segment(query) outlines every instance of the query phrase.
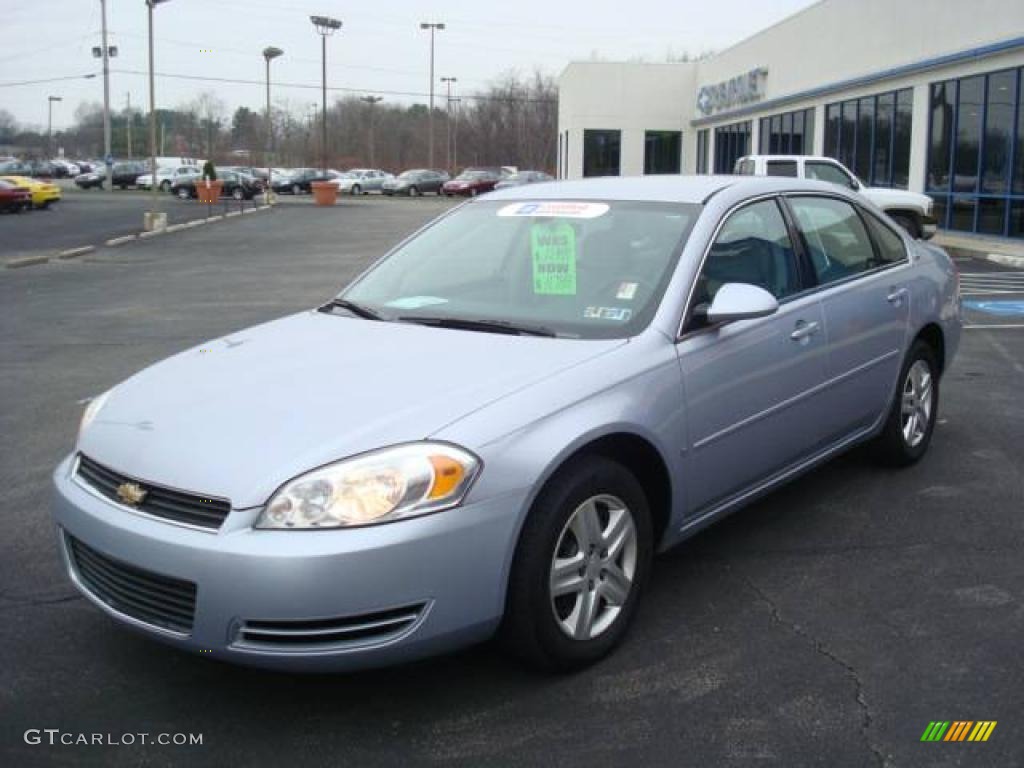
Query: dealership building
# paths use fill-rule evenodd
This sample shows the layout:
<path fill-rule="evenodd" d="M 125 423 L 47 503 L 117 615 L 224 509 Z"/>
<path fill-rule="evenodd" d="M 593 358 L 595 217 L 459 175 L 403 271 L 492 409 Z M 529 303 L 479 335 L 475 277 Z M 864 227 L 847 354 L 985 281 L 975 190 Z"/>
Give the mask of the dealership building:
<path fill-rule="evenodd" d="M 1024 239 L 1024 0 L 823 0 L 731 47 L 695 62 L 667 63 L 573 62 L 560 75 L 558 154 L 558 177 L 687 173 L 730 173 L 738 157 L 753 153 L 826 155 L 838 159 L 869 185 L 908 189 L 932 196 L 940 228 Z"/>

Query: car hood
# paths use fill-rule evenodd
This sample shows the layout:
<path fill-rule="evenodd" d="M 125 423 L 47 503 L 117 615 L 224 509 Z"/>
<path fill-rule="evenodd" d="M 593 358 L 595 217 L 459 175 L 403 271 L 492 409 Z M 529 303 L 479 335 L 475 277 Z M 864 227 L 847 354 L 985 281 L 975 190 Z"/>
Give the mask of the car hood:
<path fill-rule="evenodd" d="M 114 388 L 90 425 L 80 434 L 79 451 L 121 473 L 170 487 L 230 499 L 235 509 L 262 505 L 283 482 L 320 465 L 369 450 L 428 437 L 450 423 L 527 386 L 623 345 L 623 340 L 584 341 L 503 335 L 356 319 L 339 314 L 304 312 L 203 344 L 151 366 Z"/>

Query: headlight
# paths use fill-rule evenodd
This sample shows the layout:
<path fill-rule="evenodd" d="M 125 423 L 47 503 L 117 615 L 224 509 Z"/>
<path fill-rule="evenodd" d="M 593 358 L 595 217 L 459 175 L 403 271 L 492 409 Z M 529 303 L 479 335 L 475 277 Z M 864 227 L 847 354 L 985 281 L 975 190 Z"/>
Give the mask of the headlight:
<path fill-rule="evenodd" d="M 385 449 L 331 464 L 291 480 L 278 490 L 257 519 L 255 527 L 259 529 L 313 529 L 357 526 L 387 522 L 425 514 L 452 507 L 461 502 L 480 469 L 480 461 L 465 450 L 446 444 L 425 442 Z"/>
<path fill-rule="evenodd" d="M 109 390 L 91 399 L 84 410 L 79 429 L 79 434 L 87 428 L 94 420 L 105 404 L 112 390 Z"/>

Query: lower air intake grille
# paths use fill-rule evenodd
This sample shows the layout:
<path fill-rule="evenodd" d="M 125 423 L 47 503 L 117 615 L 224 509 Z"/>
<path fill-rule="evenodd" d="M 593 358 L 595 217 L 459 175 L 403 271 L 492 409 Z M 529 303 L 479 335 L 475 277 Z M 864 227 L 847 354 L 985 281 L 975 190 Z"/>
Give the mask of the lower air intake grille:
<path fill-rule="evenodd" d="M 348 617 L 299 621 L 290 620 L 286 621 L 251 620 L 243 623 L 238 634 L 238 645 L 299 651 L 304 649 L 343 648 L 347 646 L 377 644 L 395 639 L 408 631 L 417 624 L 427 605 L 419 604 L 402 608 Z"/>
<path fill-rule="evenodd" d="M 193 625 L 196 596 L 196 584 L 160 575 L 118 561 L 101 554 L 70 535 L 66 535 L 67 549 L 80 582 L 84 588 L 100 601 L 116 611 L 147 624 L 181 633 L 190 633 Z"/>

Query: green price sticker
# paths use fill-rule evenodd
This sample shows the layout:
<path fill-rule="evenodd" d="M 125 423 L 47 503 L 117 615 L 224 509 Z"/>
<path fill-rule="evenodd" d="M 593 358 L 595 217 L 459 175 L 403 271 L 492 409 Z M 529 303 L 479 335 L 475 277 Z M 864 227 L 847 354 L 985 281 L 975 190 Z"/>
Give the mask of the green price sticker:
<path fill-rule="evenodd" d="M 576 238 L 575 231 L 571 224 L 563 222 L 551 224 L 538 224 L 531 228 L 531 245 L 533 268 L 533 290 L 536 295 L 576 295 Z"/>

